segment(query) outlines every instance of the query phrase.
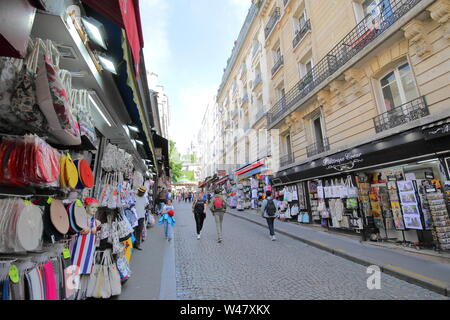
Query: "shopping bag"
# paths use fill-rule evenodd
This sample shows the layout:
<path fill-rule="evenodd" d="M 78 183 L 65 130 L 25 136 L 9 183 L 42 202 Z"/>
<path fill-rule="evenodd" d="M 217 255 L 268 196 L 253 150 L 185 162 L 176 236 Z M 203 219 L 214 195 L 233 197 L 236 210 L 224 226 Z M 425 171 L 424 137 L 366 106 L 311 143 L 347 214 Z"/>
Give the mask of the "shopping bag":
<path fill-rule="evenodd" d="M 109 278 L 110 288 L 111 289 L 110 296 L 114 296 L 122 294 L 121 293 L 121 281 L 120 276 L 115 263 L 114 264 L 111 257 L 108 253 L 107 261 L 107 265 Z"/>
<path fill-rule="evenodd" d="M 309 215 L 306 211 L 304 214 L 303 212 L 302 219 L 302 223 L 304 223 L 308 224 L 310 223 L 309 216 Z"/>
<path fill-rule="evenodd" d="M 357 198 L 358 196 L 358 188 L 354 187 L 353 184 L 351 176 L 347 176 L 347 181 L 346 181 L 348 197 L 353 198 Z"/>
<path fill-rule="evenodd" d="M 348 197 L 347 185 L 346 187 L 344 180 L 343 182 L 343 178 L 342 177 L 339 185 L 339 196 L 341 199 L 346 198 Z"/>

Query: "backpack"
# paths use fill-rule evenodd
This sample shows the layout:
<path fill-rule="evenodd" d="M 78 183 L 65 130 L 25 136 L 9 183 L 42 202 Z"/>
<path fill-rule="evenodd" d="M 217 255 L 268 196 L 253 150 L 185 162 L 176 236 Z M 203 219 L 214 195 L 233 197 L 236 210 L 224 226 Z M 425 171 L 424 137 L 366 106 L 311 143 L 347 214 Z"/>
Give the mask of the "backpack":
<path fill-rule="evenodd" d="M 223 209 L 223 199 L 220 197 L 215 197 L 214 200 L 214 204 L 213 202 L 214 208 L 214 209 L 219 210 Z"/>
<path fill-rule="evenodd" d="M 203 214 L 204 212 L 204 201 L 197 201 L 197 203 L 196 203 L 194 208 L 194 212 L 198 214 Z"/>
<path fill-rule="evenodd" d="M 277 210 L 273 199 L 268 199 L 267 202 L 266 211 L 269 217 L 275 216 L 275 214 Z"/>

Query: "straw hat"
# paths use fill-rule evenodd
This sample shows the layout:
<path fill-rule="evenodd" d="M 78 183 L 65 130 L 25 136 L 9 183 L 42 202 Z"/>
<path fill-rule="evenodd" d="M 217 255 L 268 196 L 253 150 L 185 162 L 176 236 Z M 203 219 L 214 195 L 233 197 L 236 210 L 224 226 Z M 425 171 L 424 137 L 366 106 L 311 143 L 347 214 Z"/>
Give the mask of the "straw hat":
<path fill-rule="evenodd" d="M 138 188 L 138 191 L 145 193 L 147 190 L 148 189 L 144 186 L 142 186 Z"/>

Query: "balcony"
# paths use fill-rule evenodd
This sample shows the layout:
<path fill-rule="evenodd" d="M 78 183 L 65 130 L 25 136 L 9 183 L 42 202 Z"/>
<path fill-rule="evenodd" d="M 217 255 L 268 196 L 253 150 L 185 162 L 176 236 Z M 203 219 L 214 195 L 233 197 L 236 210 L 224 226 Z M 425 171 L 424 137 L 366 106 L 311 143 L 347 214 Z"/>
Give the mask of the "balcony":
<path fill-rule="evenodd" d="M 280 157 L 280 167 L 284 167 L 290 164 L 294 163 L 294 155 L 293 153 L 289 153 L 285 155 Z"/>
<path fill-rule="evenodd" d="M 255 79 L 253 83 L 253 90 L 255 90 L 256 89 L 258 85 L 262 83 L 262 78 L 261 74 L 257 74 Z"/>
<path fill-rule="evenodd" d="M 307 20 L 300 29 L 301 30 L 297 31 L 295 36 L 293 40 L 293 48 L 295 48 L 300 42 L 303 39 L 307 32 L 311 30 L 311 27 L 310 20 Z"/>
<path fill-rule="evenodd" d="M 307 146 L 306 151 L 307 149 L 307 156 L 308 158 L 313 156 L 330 150 L 330 148 L 328 138 L 325 138 L 323 141 Z"/>
<path fill-rule="evenodd" d="M 380 2 L 378 10 L 379 15 L 367 17 L 364 19 L 351 31 L 321 60 L 313 67 L 311 71 L 303 78 L 290 90 L 286 93 L 286 99 L 283 103 L 277 102 L 270 111 L 269 121 L 268 125 L 270 127 L 285 116 L 287 111 L 298 103 L 339 69 L 377 38 L 421 1 L 422 0 L 392 0 Z"/>
<path fill-rule="evenodd" d="M 265 39 L 267 39 L 270 35 L 276 24 L 280 18 L 281 14 L 280 13 L 280 9 L 278 6 L 274 11 L 267 24 L 265 28 Z"/>
<path fill-rule="evenodd" d="M 284 65 L 284 61 L 283 56 L 280 56 L 277 62 L 275 62 L 274 66 L 272 68 L 271 73 L 272 71 L 272 76 L 274 76 L 277 71 Z"/>
<path fill-rule="evenodd" d="M 424 117 L 429 115 L 430 113 L 424 97 L 419 98 L 411 101 L 382 114 L 381 114 L 373 119 L 376 133 L 391 129 L 396 127 L 413 121 Z"/>

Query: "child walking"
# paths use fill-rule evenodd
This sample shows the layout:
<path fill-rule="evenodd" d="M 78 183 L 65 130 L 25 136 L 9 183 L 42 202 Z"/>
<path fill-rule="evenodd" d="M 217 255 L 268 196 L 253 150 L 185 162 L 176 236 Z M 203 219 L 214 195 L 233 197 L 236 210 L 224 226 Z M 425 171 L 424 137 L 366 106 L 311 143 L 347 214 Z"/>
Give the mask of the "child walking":
<path fill-rule="evenodd" d="M 164 225 L 164 231 L 166 239 L 170 242 L 172 240 L 173 236 L 173 232 L 172 228 L 174 227 L 176 223 L 174 217 L 174 208 L 171 200 L 167 200 L 161 212 L 162 216 L 159 220 L 158 223 L 160 225 Z"/>

